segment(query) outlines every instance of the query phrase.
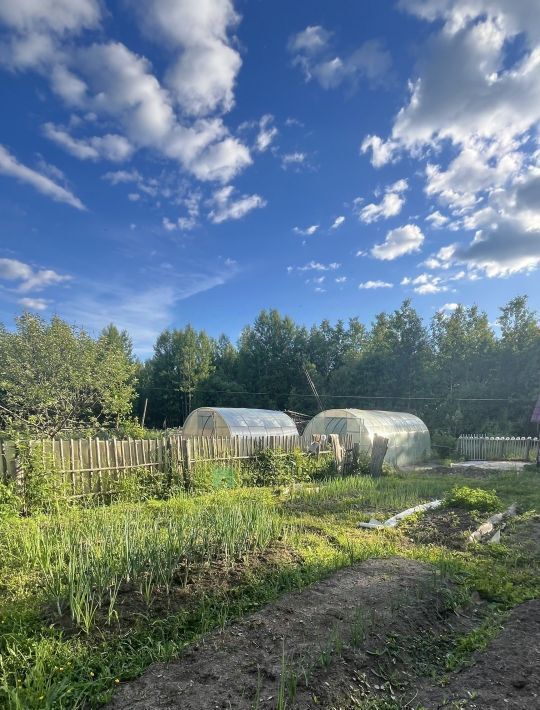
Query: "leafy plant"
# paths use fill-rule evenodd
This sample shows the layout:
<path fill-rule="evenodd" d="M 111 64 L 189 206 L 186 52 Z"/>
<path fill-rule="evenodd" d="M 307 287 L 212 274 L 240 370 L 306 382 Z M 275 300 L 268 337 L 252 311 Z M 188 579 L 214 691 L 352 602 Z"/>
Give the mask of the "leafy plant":
<path fill-rule="evenodd" d="M 478 488 L 478 489 L 463 486 L 454 488 L 448 492 L 444 499 L 444 504 L 449 507 L 454 507 L 483 512 L 498 510 L 502 508 L 502 502 L 494 490 L 490 491 Z"/>

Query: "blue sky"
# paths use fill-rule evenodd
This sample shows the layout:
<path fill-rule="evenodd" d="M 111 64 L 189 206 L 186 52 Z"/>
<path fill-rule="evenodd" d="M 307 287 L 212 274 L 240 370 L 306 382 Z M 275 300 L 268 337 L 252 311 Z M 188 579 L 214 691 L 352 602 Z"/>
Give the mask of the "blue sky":
<path fill-rule="evenodd" d="M 540 18 L 536 0 L 381 0 L 377 2 L 254 0 L 150 0 L 144 2 L 87 0 L 0 0 L 0 319 L 9 327 L 24 308 L 49 316 L 55 313 L 95 333 L 110 321 L 131 331 L 138 353 L 145 357 L 161 329 L 190 323 L 215 335 L 225 331 L 233 340 L 261 309 L 274 307 L 304 323 L 355 316 L 368 323 L 378 311 L 396 308 L 408 296 L 424 317 L 457 303 L 478 303 L 495 320 L 498 307 L 518 293 L 529 293 L 532 306 L 539 309 L 540 221 Z"/>

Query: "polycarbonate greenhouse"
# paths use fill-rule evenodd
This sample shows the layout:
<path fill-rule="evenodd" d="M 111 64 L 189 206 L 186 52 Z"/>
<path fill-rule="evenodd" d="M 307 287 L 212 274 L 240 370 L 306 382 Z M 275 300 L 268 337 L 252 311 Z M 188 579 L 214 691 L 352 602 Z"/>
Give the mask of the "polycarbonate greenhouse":
<path fill-rule="evenodd" d="M 213 437 L 211 436 L 244 436 L 248 437 L 263 436 L 298 436 L 298 431 L 295 424 L 291 418 L 283 412 L 263 409 L 212 407 L 201 407 L 190 413 L 183 426 L 183 434 Z"/>
<path fill-rule="evenodd" d="M 313 434 L 329 434 L 351 435 L 353 442 L 359 444 L 362 451 L 370 455 L 374 436 L 378 435 L 388 439 L 388 451 L 384 460 L 395 466 L 412 465 L 426 460 L 430 453 L 430 434 L 424 422 L 414 415 L 408 413 L 352 409 L 331 409 L 317 414 L 308 424 L 303 435 L 309 440 Z"/>

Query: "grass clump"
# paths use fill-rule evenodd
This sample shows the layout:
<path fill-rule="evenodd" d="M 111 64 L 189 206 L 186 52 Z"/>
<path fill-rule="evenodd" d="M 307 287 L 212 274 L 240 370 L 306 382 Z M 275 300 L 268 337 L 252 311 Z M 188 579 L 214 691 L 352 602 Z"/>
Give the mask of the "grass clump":
<path fill-rule="evenodd" d="M 472 488 L 468 486 L 454 487 L 444 498 L 444 504 L 449 507 L 471 510 L 482 512 L 490 512 L 502 509 L 502 502 L 495 490 L 485 490 L 478 488 Z"/>

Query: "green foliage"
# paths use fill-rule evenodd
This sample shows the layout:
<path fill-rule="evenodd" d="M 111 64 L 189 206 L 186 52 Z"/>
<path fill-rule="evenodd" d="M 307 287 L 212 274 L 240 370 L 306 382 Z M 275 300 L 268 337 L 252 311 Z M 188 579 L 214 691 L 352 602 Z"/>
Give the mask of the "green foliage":
<path fill-rule="evenodd" d="M 167 497 L 169 494 L 169 486 L 166 477 L 160 472 L 151 467 L 141 467 L 127 470 L 119 478 L 115 486 L 115 490 L 112 496 L 113 501 L 121 502 L 132 503 Z"/>
<path fill-rule="evenodd" d="M 17 495 L 14 485 L 5 483 L 0 480 L 0 519 L 18 514 L 22 507 L 22 502 L 20 496 Z"/>
<path fill-rule="evenodd" d="M 20 439 L 16 443 L 18 451 L 18 456 L 23 476 L 23 485 L 19 499 L 22 505 L 22 510 L 25 514 L 56 511 L 69 506 L 67 483 L 55 467 L 53 458 L 49 449 L 45 443 L 37 442 L 33 443 Z"/>
<path fill-rule="evenodd" d="M 134 396 L 135 367 L 110 331 L 94 341 L 84 330 L 71 326 L 56 316 L 48 323 L 36 315 L 26 313 L 16 319 L 16 328 L 13 333 L 0 326 L 0 388 L 3 404 L 2 414 L 5 425 L 12 431 L 37 438 L 43 436 L 52 437 L 65 428 L 79 428 L 94 431 L 104 424 L 115 423 L 130 413 Z"/>
<path fill-rule="evenodd" d="M 160 334 L 155 344 L 153 357 L 146 363 L 141 373 L 141 391 L 139 399 L 140 407 L 147 395 L 150 402 L 147 413 L 147 421 L 163 427 L 165 421 L 168 426 L 177 426 L 182 422 L 191 409 L 197 389 L 215 370 L 216 343 L 203 331 L 197 331 L 189 324 L 184 330 L 166 330 Z"/>
<path fill-rule="evenodd" d="M 223 490 L 212 494 L 87 510 L 70 509 L 60 514 L 0 520 L 0 706 L 8 710 L 98 707 L 107 703 L 116 685 L 139 675 L 153 662 L 174 659 L 198 636 L 265 605 L 285 591 L 300 588 L 343 567 L 365 559 L 398 556 L 420 560 L 453 582 L 452 595 L 462 604 L 471 590 L 476 590 L 500 610 L 540 595 L 538 560 L 529 549 L 509 546 L 473 546 L 459 553 L 438 545 L 412 544 L 398 529 L 376 533 L 359 530 L 357 521 L 396 512 L 418 502 L 442 497 L 455 484 L 481 488 L 484 482 L 445 475 L 409 475 L 375 479 L 357 476 L 301 485 L 278 499 L 273 489 Z M 523 506 L 540 509 L 537 473 L 526 473 L 494 473 L 490 481 L 506 504 L 516 500 Z M 485 640 L 482 628 L 446 649 L 434 649 L 452 668 L 464 662 Z M 400 651 L 405 659 L 424 658 L 434 644 L 432 635 L 407 635 L 412 645 Z M 243 566 L 234 566 L 231 586 L 197 580 L 196 567 L 222 574 L 224 564 L 235 565 L 244 556 Z M 125 619 L 114 586 L 119 577 L 124 579 L 121 598 L 134 594 L 140 601 L 141 611 Z M 182 607 L 155 602 L 175 597 L 166 593 L 166 581 L 175 562 L 179 567 L 172 584 L 180 591 Z M 352 643 L 361 645 L 371 622 L 363 615 L 351 624 Z M 270 550 L 293 553 L 268 563 Z M 185 550 L 192 544 L 186 585 Z M 72 554 L 78 574 L 67 575 Z M 82 632 L 68 628 L 72 613 Z M 440 598 L 441 608 L 449 608 L 442 590 Z M 373 709 L 385 702 L 378 692 Z M 59 625 L 57 599 L 64 614 Z M 128 568 L 133 578 L 127 583 L 124 576 Z"/>
<path fill-rule="evenodd" d="M 369 329 L 353 317 L 348 323 L 324 321 L 308 330 L 276 311 L 262 311 L 253 323 L 245 328 L 236 347 L 224 336 L 215 341 L 202 333 L 176 339 L 167 330 L 157 341 L 155 354 L 141 372 L 141 388 L 138 405 L 140 416 L 146 396 L 148 400 L 147 421 L 156 426 L 181 424 L 186 413 L 186 401 L 191 397 L 193 407 L 206 405 L 290 409 L 314 415 L 318 408 L 309 390 L 303 370 L 305 364 L 321 396 L 325 407 L 357 407 L 411 412 L 420 416 L 433 434 L 436 456 L 452 456 L 456 436 L 466 432 L 523 435 L 536 433 L 529 423 L 531 409 L 538 392 L 534 389 L 540 369 L 540 329 L 537 315 L 529 309 L 526 297 L 517 297 L 500 310 L 501 337 L 497 337 L 486 314 L 477 307 L 458 306 L 451 314 L 438 313 L 425 325 L 408 300 L 393 312 L 378 314 Z M 191 360 L 197 364 L 192 370 L 196 375 L 188 388 L 182 377 L 183 364 Z M 506 402 L 489 401 L 495 395 Z"/>
<path fill-rule="evenodd" d="M 6 530 L 5 550 L 26 572 L 35 569 L 46 597 L 55 607 L 59 616 L 68 610 L 74 622 L 87 633 L 92 629 L 100 612 L 106 613 L 107 624 L 117 618 L 116 607 L 119 587 L 134 587 L 149 606 L 158 590 L 171 591 L 180 567 L 186 584 L 189 570 L 194 565 L 219 560 L 231 563 L 267 546 L 284 534 L 283 522 L 266 503 L 246 499 L 237 501 L 223 497 L 218 505 L 210 497 L 204 506 L 195 501 L 172 501 L 161 506 L 100 509 L 56 517 L 50 520 L 38 520 L 18 527 L 15 535 Z"/>
<path fill-rule="evenodd" d="M 258 453 L 252 465 L 242 478 L 247 485 L 264 486 L 284 486 L 309 480 L 311 476 L 315 474 L 317 467 L 312 458 L 305 456 L 300 450 L 290 453 L 286 453 L 282 451 L 268 449 Z"/>
<path fill-rule="evenodd" d="M 481 489 L 474 489 L 467 486 L 454 487 L 444 498 L 444 504 L 449 507 L 461 508 L 483 512 L 499 510 L 502 508 L 502 502 L 495 492 Z"/>

